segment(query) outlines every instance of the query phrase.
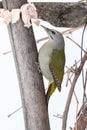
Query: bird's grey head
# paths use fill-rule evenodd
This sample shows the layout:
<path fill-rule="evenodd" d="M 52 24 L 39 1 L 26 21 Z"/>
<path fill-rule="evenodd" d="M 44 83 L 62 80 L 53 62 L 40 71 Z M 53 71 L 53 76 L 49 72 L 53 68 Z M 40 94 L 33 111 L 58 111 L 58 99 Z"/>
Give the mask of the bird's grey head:
<path fill-rule="evenodd" d="M 49 37 L 53 40 L 58 40 L 63 39 L 63 37 L 61 33 L 57 31 L 52 29 L 48 29 L 47 34 L 48 32 Z"/>
<path fill-rule="evenodd" d="M 50 29 L 41 25 L 45 30 L 49 36 L 51 40 L 58 42 L 60 41 L 60 43 L 64 43 L 64 40 L 62 34 L 56 30 L 52 29 Z"/>

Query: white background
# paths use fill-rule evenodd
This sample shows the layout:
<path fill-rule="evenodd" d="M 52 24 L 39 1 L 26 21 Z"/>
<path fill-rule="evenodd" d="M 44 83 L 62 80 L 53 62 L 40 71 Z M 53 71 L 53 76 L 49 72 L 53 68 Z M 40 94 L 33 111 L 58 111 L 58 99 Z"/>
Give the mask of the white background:
<path fill-rule="evenodd" d="M 11 50 L 11 48 L 8 33 L 7 28 L 0 20 L 0 129 L 3 130 L 24 130 L 24 123 L 22 109 L 15 114 L 9 118 L 8 117 L 9 114 L 21 106 L 21 101 L 20 94 L 17 77 L 14 62 L 12 52 L 6 55 L 3 54 L 3 53 Z M 65 73 L 64 78 L 62 85 L 62 90 L 60 94 L 56 89 L 56 91 L 50 99 L 49 106 L 49 114 L 50 120 L 51 130 L 57 130 L 57 129 L 61 130 L 62 123 L 62 119 L 60 119 L 53 116 L 59 114 L 61 114 L 62 115 L 64 110 L 68 94 L 70 86 L 69 84 L 67 88 L 66 85 L 67 73 L 66 75 Z M 80 58 L 80 53 L 81 51 L 74 43 L 67 39 L 65 35 L 64 36 L 65 40 L 65 44 L 66 62 L 66 66 L 71 67 L 75 62 L 76 59 L 78 61 Z M 74 96 L 73 95 L 72 101 L 70 107 L 68 119 L 67 124 L 67 130 L 69 130 L 70 125 L 72 127 L 73 127 L 75 122 L 76 112 L 76 101 Z M 82 98 L 83 92 L 81 75 L 77 82 L 75 90 L 77 96 L 79 101 L 79 109 L 82 103 Z M 82 28 L 78 30 L 69 35 L 69 36 L 81 45 L 81 39 L 83 28 Z M 34 24 L 35 31 L 39 32 L 35 34 L 37 40 L 45 35 L 46 37 L 46 34 L 42 28 L 37 27 L 36 28 Z M 84 39 L 84 46 L 85 50 L 87 48 L 86 44 L 87 38 L 87 30 L 86 28 Z M 57 30 L 63 32 L 61 31 L 66 30 L 66 28 L 56 28 L 59 29 Z M 45 88 L 47 88 L 48 83 L 45 78 Z M 49 25 L 45 23 L 47 22 L 43 22 L 43 24 L 48 26 Z M 39 43 L 38 46 L 38 48 L 43 44 Z M 86 68 L 87 64 L 87 62 L 85 66 Z M 67 70 L 65 67 L 65 71 Z M 42 34 L 41 36 L 39 35 Z"/>

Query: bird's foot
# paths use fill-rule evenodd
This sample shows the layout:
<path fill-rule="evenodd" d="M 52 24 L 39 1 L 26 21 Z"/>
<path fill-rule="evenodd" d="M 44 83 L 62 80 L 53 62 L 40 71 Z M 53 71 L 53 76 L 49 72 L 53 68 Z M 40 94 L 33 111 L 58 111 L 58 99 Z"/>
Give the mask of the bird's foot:
<path fill-rule="evenodd" d="M 36 66 L 39 72 L 39 73 L 43 73 L 42 72 L 40 68 L 39 62 L 35 62 L 35 66 Z"/>

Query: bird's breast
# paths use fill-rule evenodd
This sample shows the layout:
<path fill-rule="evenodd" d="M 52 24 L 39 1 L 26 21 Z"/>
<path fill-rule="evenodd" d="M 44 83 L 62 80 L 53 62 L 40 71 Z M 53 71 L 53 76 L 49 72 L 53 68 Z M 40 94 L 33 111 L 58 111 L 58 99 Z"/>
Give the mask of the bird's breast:
<path fill-rule="evenodd" d="M 54 80 L 53 79 L 52 74 L 50 70 L 49 65 L 52 53 L 52 47 L 51 46 L 49 47 L 45 45 L 43 46 L 42 46 L 39 52 L 39 59 L 38 57 L 40 67 L 43 75 L 46 76 L 44 77 L 50 81 Z"/>

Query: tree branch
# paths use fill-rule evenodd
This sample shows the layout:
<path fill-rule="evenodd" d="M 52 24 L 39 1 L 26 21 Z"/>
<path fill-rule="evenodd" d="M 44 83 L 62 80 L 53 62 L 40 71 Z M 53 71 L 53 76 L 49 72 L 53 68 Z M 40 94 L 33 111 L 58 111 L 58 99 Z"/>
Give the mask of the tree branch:
<path fill-rule="evenodd" d="M 70 2 L 66 3 L 58 2 L 57 3 L 55 2 L 53 3 L 49 2 L 47 3 L 35 3 L 37 10 L 39 18 L 46 20 L 44 21 L 49 21 L 51 23 L 56 26 L 69 27 L 74 27 L 78 26 L 83 23 L 84 23 L 85 19 L 85 15 L 87 15 L 87 5 L 86 7 L 85 3 L 81 2 Z"/>
<path fill-rule="evenodd" d="M 66 104 L 65 109 L 63 115 L 63 119 L 62 130 L 66 130 L 66 126 L 68 113 L 69 108 L 72 97 L 74 91 L 75 85 L 79 76 L 84 65 L 86 60 L 87 60 L 87 52 L 86 52 L 82 59 L 82 61 L 77 69 L 76 69 L 74 78 L 73 79 L 70 89 L 69 93 Z"/>
<path fill-rule="evenodd" d="M 8 25 L 8 29 L 12 47 L 15 63 L 18 77 L 20 90 L 21 94 L 23 110 L 24 115 L 25 129 L 28 130 L 50 130 L 48 115 L 48 113 L 46 103 L 44 86 L 42 76 L 39 72 L 37 67 L 34 63 L 38 62 L 38 55 L 36 45 L 32 28 L 32 26 L 28 29 L 29 28 L 24 28 L 22 20 L 20 19 L 17 23 Z M 14 8 L 20 8 L 23 4 L 27 3 L 27 0 L 3 0 L 3 5 L 4 9 L 11 10 Z"/>
<path fill-rule="evenodd" d="M 85 17 L 87 14 L 87 7 L 84 2 L 69 2 L 65 3 L 59 2 L 55 3 L 57 2 L 52 3 L 54 2 L 47 2 L 41 3 L 43 2 L 36 3 L 35 1 L 35 3 L 37 10 L 39 18 L 44 19 L 46 21 L 47 21 L 56 26 L 69 27 L 75 27 L 80 25 L 85 22 L 86 17 L 85 19 Z M 0 2 L 0 8 L 2 8 L 2 2 Z"/>

